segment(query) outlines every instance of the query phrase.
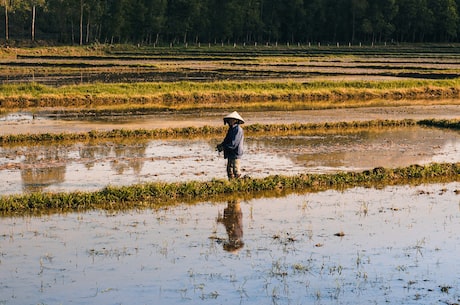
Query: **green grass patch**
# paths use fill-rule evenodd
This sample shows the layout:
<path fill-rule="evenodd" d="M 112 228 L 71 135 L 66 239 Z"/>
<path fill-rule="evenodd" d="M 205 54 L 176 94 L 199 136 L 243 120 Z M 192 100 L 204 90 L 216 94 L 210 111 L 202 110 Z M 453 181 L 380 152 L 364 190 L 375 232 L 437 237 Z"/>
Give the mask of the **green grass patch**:
<path fill-rule="evenodd" d="M 45 193 L 35 193 L 20 195 L 0 196 L 0 215 L 17 215 L 26 214 L 75 211 L 93 209 L 118 210 L 140 208 L 157 208 L 172 204 L 186 202 L 196 202 L 210 200 L 222 200 L 231 196 L 241 196 L 255 195 L 269 191 L 276 194 L 284 194 L 288 192 L 312 192 L 330 189 L 340 189 L 359 186 L 370 187 L 398 184 L 449 181 L 457 181 L 460 177 L 460 163 L 435 163 L 424 166 L 416 165 L 394 169 L 378 168 L 361 172 L 341 172 L 333 174 L 303 174 L 292 176 L 276 175 L 258 179 L 247 178 L 235 180 L 214 180 L 203 182 L 194 181 L 186 182 L 168 183 L 158 182 L 119 187 L 109 186 L 99 191 L 91 192 Z"/>
<path fill-rule="evenodd" d="M 456 129 L 456 130 L 460 129 L 460 120 L 456 119 L 448 120 L 440 120 L 430 119 L 428 120 L 420 120 L 418 123 L 419 125 L 437 127 L 439 128 Z"/>

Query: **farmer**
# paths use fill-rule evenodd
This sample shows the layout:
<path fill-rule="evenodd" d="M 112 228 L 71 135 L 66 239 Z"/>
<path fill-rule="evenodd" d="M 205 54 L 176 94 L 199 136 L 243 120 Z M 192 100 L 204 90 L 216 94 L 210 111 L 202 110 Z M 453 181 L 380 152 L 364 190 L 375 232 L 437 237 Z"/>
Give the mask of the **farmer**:
<path fill-rule="evenodd" d="M 219 152 L 224 151 L 224 156 L 227 160 L 227 173 L 228 179 L 241 178 L 240 163 L 240 158 L 242 157 L 243 153 L 244 132 L 240 125 L 244 123 L 243 118 L 235 111 L 224 117 L 224 124 L 228 124 L 229 126 L 227 133 L 222 143 L 217 145 L 217 149 Z"/>

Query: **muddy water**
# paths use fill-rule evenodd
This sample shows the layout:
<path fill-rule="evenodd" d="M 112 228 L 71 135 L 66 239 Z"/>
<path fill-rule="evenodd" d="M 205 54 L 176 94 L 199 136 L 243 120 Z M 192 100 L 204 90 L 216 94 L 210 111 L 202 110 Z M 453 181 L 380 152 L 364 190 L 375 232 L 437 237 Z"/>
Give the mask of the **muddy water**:
<path fill-rule="evenodd" d="M 0 146 L 0 178 L 3 182 L 0 186 L 0 193 L 9 194 L 38 191 L 56 191 L 93 190 L 102 188 L 107 185 L 125 185 L 153 181 L 165 181 L 208 180 L 215 178 L 225 178 L 225 159 L 214 150 L 220 138 L 205 139 L 147 140 L 96 141 L 46 145 L 26 146 Z M 460 158 L 460 132 L 432 128 L 412 127 L 404 128 L 372 129 L 356 132 L 345 132 L 323 133 L 288 136 L 275 136 L 247 137 L 244 157 L 242 161 L 243 174 L 255 178 L 278 174 L 292 175 L 304 172 L 322 173 L 326 172 L 363 170 L 378 167 L 395 167 L 434 162 L 458 162 Z"/>
<path fill-rule="evenodd" d="M 5 145 L 0 148 L 0 193 L 9 194 L 36 191 L 65 191 L 98 189 L 108 184 L 121 185 L 150 181 L 205 180 L 215 178 L 225 178 L 225 162 L 213 149 L 221 138 L 207 139 L 155 141 L 87 142 L 82 143 L 10 147 Z M 340 170 L 360 170 L 381 166 L 390 167 L 433 162 L 457 162 L 460 156 L 458 149 L 458 133 L 418 127 L 346 134 L 324 134 L 290 137 L 269 137 L 247 138 L 246 155 L 243 160 L 243 173 L 254 178 L 274 174 L 295 174 L 301 172 L 326 172 Z M 62 119 L 24 113 L 11 113 L 0 117 L 0 134 L 81 132 L 92 130 L 155 128 L 221 125 L 224 112 L 178 114 L 168 113 L 145 116 L 140 116 Z M 368 120 L 373 119 L 391 119 L 460 118 L 460 106 L 438 106 L 342 109 L 286 112 L 255 112 L 243 113 L 248 124 L 258 123 L 327 122 Z"/>
<path fill-rule="evenodd" d="M 133 116 L 135 115 L 91 117 L 62 117 L 38 112 L 34 114 L 25 112 L 17 112 L 0 115 L 0 135 L 15 134 L 39 133 L 86 132 L 92 130 L 111 130 L 115 128 L 132 129 L 137 129 L 141 128 L 148 129 L 178 127 L 202 126 L 207 125 L 211 126 L 222 125 L 222 117 L 226 115 L 229 111 L 217 112 L 200 112 L 185 113 L 160 113 L 152 115 Z M 460 117 L 460 105 L 434 105 L 436 106 L 411 106 L 389 107 L 375 107 L 319 110 L 293 111 L 240 112 L 248 124 L 318 123 L 327 122 L 360 121 L 374 120 L 429 119 L 455 119 Z M 452 101 L 453 104 L 458 101 Z"/>
<path fill-rule="evenodd" d="M 192 206 L 183 205 L 162 210 L 148 210 L 111 213 L 96 211 L 37 217 L 4 218 L 0 223 L 0 304 L 132 304 L 133 299 L 140 304 L 418 304 L 455 304 L 460 297 L 460 285 L 458 252 L 460 223 L 459 183 L 388 187 L 383 189 L 355 188 L 341 192 L 333 191 L 311 194 L 243 201 L 233 198 L 223 204 L 206 202 Z"/>

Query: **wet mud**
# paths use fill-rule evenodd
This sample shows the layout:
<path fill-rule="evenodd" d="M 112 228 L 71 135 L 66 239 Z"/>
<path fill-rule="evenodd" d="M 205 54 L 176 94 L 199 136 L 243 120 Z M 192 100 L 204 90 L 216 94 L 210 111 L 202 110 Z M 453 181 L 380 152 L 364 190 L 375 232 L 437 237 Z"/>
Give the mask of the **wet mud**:
<path fill-rule="evenodd" d="M 97 56 L 35 56 L 18 55 L 13 59 L 0 59 L 0 84 L 32 82 L 55 86 L 101 82 L 115 83 L 124 82 L 189 81 L 240 80 L 294 79 L 307 81 L 314 79 L 356 80 L 411 79 L 450 79 L 458 77 L 458 61 L 453 53 L 449 55 L 438 53 L 434 50 L 428 50 L 415 56 L 402 49 L 399 54 L 385 54 L 361 53 L 354 50 L 351 57 L 347 50 L 336 51 L 327 56 L 328 52 L 324 50 L 319 54 L 311 49 L 300 49 L 289 52 L 278 51 L 266 52 L 254 50 L 246 52 L 236 51 L 227 53 L 221 52 L 215 54 L 203 52 L 194 54 L 191 50 L 178 54 L 156 51 L 152 51 L 152 54 L 116 53 Z"/>

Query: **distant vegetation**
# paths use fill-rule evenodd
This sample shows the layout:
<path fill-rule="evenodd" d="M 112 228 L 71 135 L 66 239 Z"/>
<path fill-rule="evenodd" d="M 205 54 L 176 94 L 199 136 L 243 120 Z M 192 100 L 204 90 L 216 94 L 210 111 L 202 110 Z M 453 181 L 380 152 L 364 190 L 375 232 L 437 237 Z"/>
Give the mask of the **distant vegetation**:
<path fill-rule="evenodd" d="M 35 0 L 33 1 L 1 1 L 0 17 L 3 25 L 0 31 L 3 40 L 13 45 L 16 40 L 43 41 L 50 43 L 78 44 L 103 43 L 124 43 L 166 45 L 231 44 L 277 44 L 336 43 L 356 45 L 360 43 L 433 42 L 458 42 L 460 30 L 458 0 L 428 0 L 424 1 L 402 0 L 315 0 L 297 0 L 293 1 L 263 0 L 250 1 L 244 0 L 113 0 L 106 1 L 92 0 Z"/>

